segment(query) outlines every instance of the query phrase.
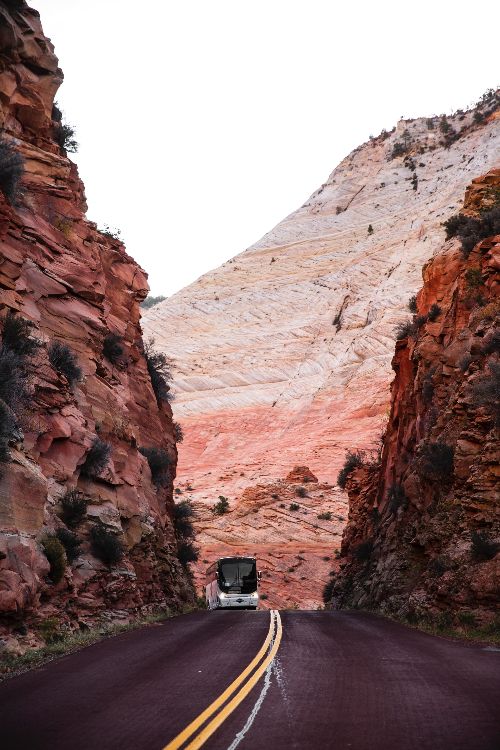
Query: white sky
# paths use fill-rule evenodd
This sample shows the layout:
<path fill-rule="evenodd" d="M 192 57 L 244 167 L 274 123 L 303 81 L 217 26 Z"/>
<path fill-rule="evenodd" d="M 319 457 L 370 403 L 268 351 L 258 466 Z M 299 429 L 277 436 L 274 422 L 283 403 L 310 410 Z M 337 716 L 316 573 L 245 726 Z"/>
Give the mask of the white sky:
<path fill-rule="evenodd" d="M 390 129 L 399 118 L 446 113 L 477 100 L 484 90 L 499 84 L 498 45 L 490 34 L 500 23 L 500 4 L 489 0 L 437 0 L 421 2 L 340 0 L 148 0 L 30 0 L 41 13 L 43 28 L 54 44 L 66 79 L 57 98 L 68 122 L 75 125 L 80 148 L 74 158 L 85 181 L 90 220 L 120 228 L 128 250 L 148 272 L 152 294 L 170 294 L 249 246 L 306 200 L 348 152 L 384 127 Z"/>

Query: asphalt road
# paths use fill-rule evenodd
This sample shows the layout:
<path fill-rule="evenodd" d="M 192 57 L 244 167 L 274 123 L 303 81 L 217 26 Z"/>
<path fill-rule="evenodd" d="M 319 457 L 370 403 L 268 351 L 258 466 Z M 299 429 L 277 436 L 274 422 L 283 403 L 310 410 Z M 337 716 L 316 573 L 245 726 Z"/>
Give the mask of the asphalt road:
<path fill-rule="evenodd" d="M 384 750 L 500 750 L 500 652 L 436 638 L 364 613 L 285 612 L 281 613 L 283 634 L 277 657 L 248 695 L 203 746 L 207 750 L 289 749 Z M 223 691 L 255 657 L 268 633 L 270 616 L 268 612 L 239 612 L 194 613 L 101 642 L 30 673 L 0 683 L 0 747 L 9 750 L 161 750 Z"/>

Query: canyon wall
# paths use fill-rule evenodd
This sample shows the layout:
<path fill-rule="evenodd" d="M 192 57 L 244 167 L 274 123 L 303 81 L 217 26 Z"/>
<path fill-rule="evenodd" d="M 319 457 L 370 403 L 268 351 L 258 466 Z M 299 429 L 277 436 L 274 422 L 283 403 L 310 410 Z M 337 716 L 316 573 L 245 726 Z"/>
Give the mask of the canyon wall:
<path fill-rule="evenodd" d="M 306 203 L 250 248 L 145 313 L 144 328 L 176 362 L 173 410 L 185 433 L 178 470 L 178 488 L 194 502 L 201 521 L 198 527 L 202 557 L 211 560 L 219 548 L 226 550 L 230 537 L 206 513 L 219 494 L 229 497 L 231 513 L 246 513 L 246 489 L 283 480 L 294 466 L 306 464 L 329 489 L 325 511 L 345 516 L 345 499 L 334 485 L 347 448 L 375 449 L 388 417 L 394 328 L 406 315 L 408 298 L 420 287 L 422 266 L 443 247 L 443 221 L 460 207 L 465 188 L 472 178 L 497 165 L 500 143 L 499 97 L 493 94 L 476 108 L 453 116 L 402 120 L 393 131 L 371 139 L 350 154 Z M 279 534 L 280 523 L 270 532 L 266 558 L 290 539 L 289 528 Z M 310 550 L 320 564 L 328 538 L 319 532 Z M 301 541 L 300 529 L 292 524 L 297 543 Z M 287 588 L 280 574 L 280 590 Z M 244 550 L 252 552 L 252 542 Z"/>
<path fill-rule="evenodd" d="M 348 522 L 343 539 L 339 573 L 331 579 L 330 592 L 333 607 L 370 607 L 414 621 L 453 625 L 492 620 L 500 600 L 500 234 L 482 239 L 467 256 L 457 239 L 451 239 L 423 269 L 423 286 L 417 297 L 418 325 L 411 330 L 409 336 L 398 342 L 392 364 L 395 374 L 391 392 L 391 411 L 380 464 L 358 465 L 346 478 L 350 505 Z M 496 204 L 496 231 L 500 231 L 500 168 L 475 180 L 467 190 L 462 215 L 480 217 Z M 431 320 L 424 319 L 434 304 Z"/>
<path fill-rule="evenodd" d="M 52 103 L 63 76 L 49 40 L 43 34 L 38 13 L 21 0 L 0 3 L 0 123 L 4 150 L 0 152 L 0 173 L 6 174 L 6 155 L 22 154 L 25 169 L 15 198 L 0 191 L 0 310 L 2 399 L 0 413 L 4 453 L 0 481 L 0 636 L 5 647 L 14 647 L 10 634 L 16 632 L 21 647 L 37 642 L 37 625 L 56 618 L 60 628 L 84 627 L 101 620 L 127 620 L 133 613 L 148 612 L 158 606 L 179 607 L 194 596 L 189 576 L 177 560 L 177 545 L 172 522 L 172 490 L 177 454 L 170 404 L 155 396 L 144 352 L 139 305 L 149 291 L 146 276 L 117 239 L 85 219 L 85 192 L 74 163 L 67 156 L 60 113 Z M 148 460 L 138 449 L 155 447 L 169 465 L 160 482 L 152 475 Z M 11 333 L 22 320 L 30 322 L 23 333 Z M 27 391 L 27 400 L 15 399 L 15 389 Z M 66 543 L 66 554 L 62 558 L 59 537 Z M 71 503 L 81 508 L 70 518 Z M 29 338 L 28 353 L 20 351 Z M 91 464 L 100 451 L 102 460 Z"/>

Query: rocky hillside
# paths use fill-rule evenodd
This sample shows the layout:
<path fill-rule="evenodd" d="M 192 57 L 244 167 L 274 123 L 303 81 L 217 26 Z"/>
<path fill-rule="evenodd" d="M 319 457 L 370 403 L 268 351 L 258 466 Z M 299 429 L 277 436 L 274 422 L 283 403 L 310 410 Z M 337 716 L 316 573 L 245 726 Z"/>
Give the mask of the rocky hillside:
<path fill-rule="evenodd" d="M 367 465 L 362 456 L 351 456 L 344 475 L 349 495 L 349 518 L 342 545 L 341 571 L 331 584 L 332 605 L 370 607 L 411 619 L 458 625 L 489 620 L 498 608 L 500 595 L 500 168 L 475 180 L 467 190 L 462 213 L 447 223 L 448 243 L 423 269 L 424 284 L 415 301 L 415 316 L 402 328 L 392 365 L 396 373 L 391 392 L 391 411 L 380 464 Z"/>
<path fill-rule="evenodd" d="M 172 520 L 172 484 L 176 469 L 177 451 L 162 358 L 145 351 L 141 333 L 139 305 L 149 291 L 145 274 L 111 233 L 100 231 L 85 218 L 85 193 L 74 163 L 68 157 L 73 138 L 53 100 L 63 77 L 49 40 L 43 35 L 38 14 L 21 0 L 0 3 L 0 237 L 0 636 L 5 647 L 18 648 L 9 634 L 17 635 L 22 647 L 37 641 L 37 632 L 57 627 L 85 627 L 98 619 L 117 620 L 160 606 L 177 607 L 194 596 L 188 575 L 179 562 Z"/>

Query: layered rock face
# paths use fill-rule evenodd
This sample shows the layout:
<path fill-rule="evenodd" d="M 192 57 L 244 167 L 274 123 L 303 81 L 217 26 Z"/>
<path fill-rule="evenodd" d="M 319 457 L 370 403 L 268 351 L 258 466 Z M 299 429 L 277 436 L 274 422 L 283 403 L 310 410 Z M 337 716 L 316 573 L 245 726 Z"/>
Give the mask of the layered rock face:
<path fill-rule="evenodd" d="M 244 511 L 245 489 L 259 483 L 272 483 L 285 476 L 294 465 L 306 462 L 321 481 L 333 485 L 347 448 L 375 448 L 387 419 L 395 325 L 404 317 L 408 298 L 419 289 L 422 265 L 443 247 L 443 221 L 460 207 L 466 184 L 498 161 L 500 134 L 497 100 L 493 99 L 476 110 L 449 117 L 401 121 L 391 134 L 384 133 L 352 152 L 305 204 L 252 247 L 147 312 L 143 323 L 147 333 L 177 361 L 174 412 L 185 433 L 177 476 L 196 503 L 213 503 L 221 493 Z M 270 536 L 270 550 L 281 538 Z M 201 524 L 202 556 L 205 527 Z"/>
<path fill-rule="evenodd" d="M 483 238 L 465 258 L 456 239 L 450 241 L 423 269 L 424 284 L 417 298 L 418 314 L 424 316 L 436 304 L 430 321 L 420 317 L 418 330 L 397 344 L 393 365 L 396 374 L 391 391 L 391 412 L 384 443 L 381 464 L 354 468 L 347 481 L 350 506 L 348 523 L 343 539 L 340 571 L 330 589 L 334 606 L 366 606 L 408 618 L 459 624 L 476 620 L 488 621 L 497 612 L 500 599 L 500 314 L 500 235 Z M 479 216 L 495 204 L 500 217 L 500 169 L 474 180 L 466 194 L 463 215 Z"/>
<path fill-rule="evenodd" d="M 29 392 L 29 400 L 14 407 L 15 398 L 7 386 L 2 386 L 7 405 L 0 415 L 10 426 L 7 455 L 0 467 L 0 632 L 5 638 L 8 631 L 55 617 L 70 628 L 103 618 L 117 619 L 164 604 L 174 607 L 194 596 L 188 577 L 177 559 L 177 546 L 172 523 L 172 488 L 177 456 L 170 405 L 155 397 L 144 353 L 138 306 L 148 292 L 146 276 L 116 239 L 97 230 L 85 217 L 85 195 L 76 168 L 61 146 L 61 118 L 52 101 L 63 78 L 50 41 L 43 35 L 38 13 L 21 1 L 0 3 L 0 123 L 3 143 L 24 157 L 24 172 L 15 206 L 0 191 L 1 382 L 14 375 Z M 56 585 L 44 548 L 46 540 L 65 527 L 62 503 L 70 490 L 84 506 L 83 520 L 71 522 L 80 551 L 71 565 L 68 561 L 62 579 Z M 30 337 L 40 343 L 28 356 L 18 356 L 21 338 L 7 341 L 6 322 L 9 313 L 31 322 Z M 170 465 L 161 487 L 153 482 L 148 462 L 137 448 L 155 446 Z M 124 548 L 124 556 L 113 566 L 89 539 L 98 529 L 108 542 L 112 536 Z M 53 342 L 69 347 L 82 374 L 74 379 L 64 363 L 57 367 Z M 97 448 L 110 456 L 101 466 L 91 464 Z M 115 351 L 104 355 L 106 344 L 115 343 Z"/>

